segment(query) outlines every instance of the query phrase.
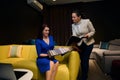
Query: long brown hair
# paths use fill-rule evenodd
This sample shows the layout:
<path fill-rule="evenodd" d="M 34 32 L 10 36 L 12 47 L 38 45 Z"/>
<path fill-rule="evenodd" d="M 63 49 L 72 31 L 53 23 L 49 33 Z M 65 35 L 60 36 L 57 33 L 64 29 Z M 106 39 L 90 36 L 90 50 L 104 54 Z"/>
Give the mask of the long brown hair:
<path fill-rule="evenodd" d="M 41 28 L 40 26 L 40 30 L 39 33 L 37 37 L 39 39 L 43 39 L 43 30 L 46 28 L 44 27 L 48 27 L 50 30 L 50 28 L 47 24 L 43 24 Z M 49 34 L 50 36 L 50 31 Z"/>

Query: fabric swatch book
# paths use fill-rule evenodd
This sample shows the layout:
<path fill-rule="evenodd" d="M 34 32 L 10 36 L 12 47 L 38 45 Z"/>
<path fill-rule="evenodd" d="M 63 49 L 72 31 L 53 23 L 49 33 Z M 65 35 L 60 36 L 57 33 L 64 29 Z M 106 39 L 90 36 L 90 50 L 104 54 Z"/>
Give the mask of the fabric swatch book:
<path fill-rule="evenodd" d="M 70 51 L 75 50 L 79 51 L 77 50 L 79 49 L 75 49 L 77 48 L 71 44 L 75 44 L 81 41 L 82 39 L 83 38 L 85 37 L 80 38 L 79 38 L 75 36 L 71 36 L 66 44 L 66 46 L 72 46 L 70 47 L 62 47 L 57 49 L 51 50 L 48 51 L 49 56 L 63 55 Z"/>
<path fill-rule="evenodd" d="M 66 48 L 62 47 L 57 49 L 51 50 L 48 51 L 49 56 L 50 56 L 63 55 L 72 50 L 72 48 L 70 47 L 67 48 L 65 47 Z"/>

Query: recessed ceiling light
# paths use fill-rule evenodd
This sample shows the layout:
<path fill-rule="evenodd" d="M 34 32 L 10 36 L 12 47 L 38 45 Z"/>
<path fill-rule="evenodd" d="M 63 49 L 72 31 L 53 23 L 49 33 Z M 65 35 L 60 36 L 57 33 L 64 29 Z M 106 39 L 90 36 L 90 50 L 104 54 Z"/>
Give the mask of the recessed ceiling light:
<path fill-rule="evenodd" d="M 55 1 L 57 0 L 52 0 Z"/>

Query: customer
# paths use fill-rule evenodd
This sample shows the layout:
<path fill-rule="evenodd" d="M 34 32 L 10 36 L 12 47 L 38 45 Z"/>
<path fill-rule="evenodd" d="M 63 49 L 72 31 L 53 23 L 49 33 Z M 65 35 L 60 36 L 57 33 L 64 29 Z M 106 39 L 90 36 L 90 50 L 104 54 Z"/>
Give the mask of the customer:
<path fill-rule="evenodd" d="M 54 43 L 53 36 L 50 35 L 50 28 L 45 24 L 41 27 L 39 35 L 35 42 L 38 56 L 37 61 L 37 65 L 41 73 L 45 73 L 46 77 L 46 80 L 54 80 L 55 78 L 55 77 L 59 63 L 56 59 L 55 60 L 53 56 L 52 58 L 49 57 L 47 52 L 49 51 L 47 50 L 52 50 L 54 47 Z"/>
<path fill-rule="evenodd" d="M 88 19 L 82 19 L 81 14 L 79 10 L 74 10 L 72 13 L 72 22 L 73 20 L 72 29 L 72 36 L 75 36 L 80 38 L 84 37 L 81 41 L 77 43 L 77 46 L 80 51 L 78 51 L 80 56 L 81 62 L 81 66 L 82 72 L 81 79 L 79 77 L 79 80 L 83 80 L 87 80 L 88 75 L 89 63 L 89 57 L 91 52 L 93 48 L 93 45 L 95 41 L 94 42 L 93 35 L 95 34 L 95 30 L 90 20 Z M 81 74 L 77 75 L 80 76 L 80 75 Z"/>

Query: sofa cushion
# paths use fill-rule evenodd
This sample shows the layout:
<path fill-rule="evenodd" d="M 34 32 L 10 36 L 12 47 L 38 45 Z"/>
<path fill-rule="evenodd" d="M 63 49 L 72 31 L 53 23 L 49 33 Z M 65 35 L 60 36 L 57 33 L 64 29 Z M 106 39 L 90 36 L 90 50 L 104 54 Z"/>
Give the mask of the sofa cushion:
<path fill-rule="evenodd" d="M 120 39 L 115 39 L 108 42 L 113 45 L 117 45 L 120 46 Z"/>
<path fill-rule="evenodd" d="M 37 54 L 35 45 L 22 45 L 23 47 L 21 54 L 22 52 L 22 57 L 26 59 L 32 60 L 36 60 L 37 58 Z"/>
<path fill-rule="evenodd" d="M 29 55 L 31 47 L 31 45 L 22 45 L 23 47 L 21 54 L 22 52 L 22 57 L 26 59 L 29 59 Z"/>
<path fill-rule="evenodd" d="M 120 50 L 120 39 L 116 39 L 109 41 L 110 46 L 109 44 L 109 50 Z"/>
<path fill-rule="evenodd" d="M 28 59 L 32 60 L 36 60 L 38 55 L 37 54 L 35 45 L 31 45 L 29 53 Z"/>
<path fill-rule="evenodd" d="M 11 45 L 10 48 L 10 52 L 9 50 L 8 57 L 14 58 L 17 57 L 19 57 L 17 58 L 21 57 L 22 45 L 17 46 L 19 45 Z"/>
<path fill-rule="evenodd" d="M 109 43 L 107 42 L 100 41 L 100 43 L 99 48 L 102 49 L 108 49 L 109 45 Z"/>
<path fill-rule="evenodd" d="M 5 58 L 7 59 L 0 60 L 0 63 L 10 63 L 14 66 L 15 63 L 19 61 L 24 60 L 24 58 L 18 58 L 20 59 L 16 58 Z"/>
<path fill-rule="evenodd" d="M 0 46 L 0 60 L 8 58 L 8 54 L 10 49 L 10 46 L 8 45 L 4 45 Z"/>
<path fill-rule="evenodd" d="M 115 45 L 111 44 L 109 46 L 109 50 L 120 50 L 120 46 L 119 45 Z"/>

